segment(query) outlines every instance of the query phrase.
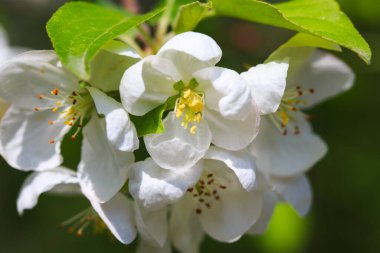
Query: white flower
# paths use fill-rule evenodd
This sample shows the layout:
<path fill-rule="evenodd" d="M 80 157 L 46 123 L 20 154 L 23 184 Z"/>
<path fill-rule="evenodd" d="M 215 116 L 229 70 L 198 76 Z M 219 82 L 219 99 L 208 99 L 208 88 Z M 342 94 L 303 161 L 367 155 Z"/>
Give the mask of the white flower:
<path fill-rule="evenodd" d="M 17 47 L 10 47 L 8 40 L 8 38 L 5 30 L 0 26 L 0 65 L 3 64 L 12 57 L 24 51 L 26 51 L 26 49 Z M 0 99 L 0 117 L 2 117 L 8 108 L 9 107 L 9 103 L 3 99 L 1 97 Z"/>
<path fill-rule="evenodd" d="M 201 160 L 191 168 L 180 170 L 167 170 L 160 167 L 150 158 L 142 162 L 138 162 L 131 166 L 129 186 L 130 192 L 139 205 L 152 210 L 157 210 L 169 204 L 173 204 L 171 211 L 172 220 L 170 226 L 179 233 L 170 235 L 172 243 L 181 250 L 187 247 L 195 247 L 187 244 L 197 244 L 198 240 L 185 241 L 188 233 L 193 233 L 192 226 L 199 222 L 201 229 L 198 235 L 190 235 L 197 238 L 203 234 L 202 230 L 215 239 L 220 241 L 229 242 L 235 241 L 247 231 L 257 220 L 260 215 L 262 203 L 261 196 L 254 188 L 255 180 L 255 166 L 249 154 L 244 151 L 227 151 L 212 146 Z M 197 221 L 192 221 L 194 216 Z"/>
<path fill-rule="evenodd" d="M 211 142 L 217 146 L 233 151 L 243 149 L 252 141 L 256 134 L 259 120 L 258 110 L 250 94 L 250 90 L 238 73 L 231 70 L 213 66 L 221 59 L 222 51 L 213 39 L 201 33 L 187 32 L 171 38 L 159 51 L 156 55 L 147 57 L 131 67 L 126 71 L 121 82 L 120 91 L 123 105 L 129 113 L 140 116 L 163 104 L 170 98 L 176 98 L 174 112 L 170 112 L 164 120 L 165 132 L 161 134 L 146 135 L 144 139 L 148 152 L 158 165 L 166 169 L 178 169 L 189 168 L 202 158 L 207 151 Z"/>
<path fill-rule="evenodd" d="M 287 85 L 279 107 L 276 112 L 262 117 L 260 133 L 248 148 L 253 155 L 258 168 L 267 178 L 268 182 L 282 198 L 292 204 L 301 215 L 305 215 L 309 210 L 311 203 L 311 190 L 308 180 L 303 174 L 327 153 L 327 148 L 324 142 L 313 132 L 307 116 L 302 111 L 332 96 L 349 89 L 353 85 L 354 74 L 347 65 L 332 55 L 310 48 L 286 48 L 290 61 L 290 66 Z M 250 83 L 252 89 L 256 89 L 255 83 Z M 279 53 L 282 57 L 284 53 Z"/>
<path fill-rule="evenodd" d="M 17 202 L 17 209 L 20 215 L 23 214 L 24 210 L 33 208 L 37 203 L 39 197 L 42 193 L 49 192 L 63 194 L 80 194 L 80 190 L 78 186 L 79 180 L 75 172 L 62 167 L 52 169 L 39 172 L 35 172 L 28 176 L 21 189 Z M 114 235 L 119 241 L 125 244 L 131 243 L 135 238 L 137 233 L 135 221 L 132 201 L 122 194 L 118 193 L 111 199 L 104 203 L 100 203 L 90 200 L 92 207 Z"/>
<path fill-rule="evenodd" d="M 4 62 L 8 60 L 12 57 L 22 52 L 26 51 L 26 49 L 18 47 L 11 47 L 9 44 L 8 37 L 5 30 L 0 26 L 0 65 L 4 63 Z"/>
<path fill-rule="evenodd" d="M 94 74 L 89 81 L 92 87 L 84 88 L 80 86 L 80 81 L 61 66 L 55 53 L 51 51 L 32 51 L 18 56 L 3 65 L 0 71 L 0 95 L 13 104 L 8 110 L 0 123 L 0 144 L 3 157 L 12 167 L 23 170 L 42 170 L 54 168 L 60 165 L 63 159 L 60 150 L 61 140 L 73 127 L 78 129 L 72 135 L 73 140 L 84 125 L 84 121 L 90 119 L 83 131 L 84 136 L 81 155 L 81 161 L 78 168 L 78 175 L 83 192 L 88 198 L 103 202 L 108 201 L 124 184 L 127 178 L 127 168 L 134 158 L 132 153 L 122 151 L 134 151 L 138 146 L 138 140 L 135 128 L 129 119 L 128 114 L 118 102 L 104 93 L 117 90 L 122 73 L 131 63 L 131 58 L 118 56 L 105 51 L 100 53 L 92 64 Z M 107 68 L 98 71 L 99 61 L 106 64 Z M 105 115 L 105 120 L 99 118 L 95 112 L 95 106 L 99 114 Z"/>

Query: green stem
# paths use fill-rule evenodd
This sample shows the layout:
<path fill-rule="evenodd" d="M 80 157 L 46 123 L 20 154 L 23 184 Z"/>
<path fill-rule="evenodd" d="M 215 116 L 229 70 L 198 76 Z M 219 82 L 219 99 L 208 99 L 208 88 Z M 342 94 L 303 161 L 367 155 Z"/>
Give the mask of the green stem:
<path fill-rule="evenodd" d="M 159 44 L 162 44 L 169 25 L 171 12 L 172 12 L 175 1 L 176 0 L 167 0 L 166 3 L 167 8 L 166 9 L 159 22 L 158 25 L 156 36 L 156 39 Z"/>

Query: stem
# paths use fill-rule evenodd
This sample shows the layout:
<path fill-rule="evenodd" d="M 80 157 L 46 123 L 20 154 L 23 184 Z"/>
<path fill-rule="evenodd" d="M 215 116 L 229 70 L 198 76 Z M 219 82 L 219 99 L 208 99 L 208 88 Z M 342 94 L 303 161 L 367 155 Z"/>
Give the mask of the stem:
<path fill-rule="evenodd" d="M 165 35 L 168 29 L 169 24 L 170 20 L 170 16 L 174 6 L 175 0 L 167 0 L 166 3 L 167 8 L 166 9 L 158 24 L 157 32 L 156 35 L 156 39 L 159 44 L 162 44 Z"/>
<path fill-rule="evenodd" d="M 138 0 L 121 0 L 121 2 L 124 8 L 131 12 L 135 14 L 141 13 L 141 10 Z"/>
<path fill-rule="evenodd" d="M 141 25 L 139 26 L 138 27 L 138 28 L 145 41 L 150 48 L 151 46 L 151 48 L 153 52 L 154 55 L 157 51 L 158 51 L 156 43 L 155 43 L 151 37 Z"/>
<path fill-rule="evenodd" d="M 137 43 L 132 39 L 126 35 L 122 35 L 118 37 L 118 39 L 127 44 L 131 47 L 141 56 L 143 56 L 145 54 L 141 49 Z"/>

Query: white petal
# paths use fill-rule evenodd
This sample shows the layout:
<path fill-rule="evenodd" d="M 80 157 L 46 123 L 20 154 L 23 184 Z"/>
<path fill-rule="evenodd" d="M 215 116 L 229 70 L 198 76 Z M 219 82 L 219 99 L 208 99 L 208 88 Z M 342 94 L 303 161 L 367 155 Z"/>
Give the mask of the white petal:
<path fill-rule="evenodd" d="M 138 61 L 139 59 L 129 57 L 112 53 L 104 50 L 101 50 L 92 61 L 90 70 L 91 72 L 91 76 L 89 82 L 92 86 L 100 89 L 104 91 L 114 91 L 119 90 L 120 83 L 124 73 L 126 69 L 127 69 Z"/>
<path fill-rule="evenodd" d="M 210 147 L 204 158 L 205 159 L 217 160 L 224 162 L 227 167 L 233 171 L 239 180 L 243 188 L 247 191 L 251 190 L 255 183 L 256 176 L 255 172 L 256 166 L 254 162 L 252 157 L 244 150 L 236 152 L 232 152 L 215 147 Z"/>
<path fill-rule="evenodd" d="M 95 103 L 96 107 L 98 113 L 105 115 L 106 126 L 107 136 L 109 141 L 113 144 L 116 149 L 123 151 L 133 151 L 139 148 L 139 142 L 135 127 L 131 121 L 127 112 L 122 106 L 122 105 L 112 98 L 95 88 L 87 87 Z"/>
<path fill-rule="evenodd" d="M 282 198 L 293 206 L 301 216 L 305 216 L 310 209 L 312 200 L 312 194 L 310 184 L 308 180 L 305 175 L 301 175 L 301 176 L 285 178 L 286 177 L 271 177 L 270 181 L 273 186 L 275 191 L 279 193 Z"/>
<path fill-rule="evenodd" d="M 0 67 L 0 96 L 9 101 L 21 107 L 33 110 L 36 107 L 43 107 L 52 103 L 45 99 L 38 99 L 39 95 L 49 95 L 50 91 L 57 88 L 71 93 L 73 91 L 79 92 L 80 90 L 78 82 L 78 79 L 63 68 L 58 66 L 58 59 L 54 51 L 30 51 L 15 57 Z"/>
<path fill-rule="evenodd" d="M 131 194 L 137 202 L 138 200 L 142 206 L 152 209 L 158 209 L 168 204 L 175 202 L 183 196 L 189 188 L 191 188 L 198 180 L 202 172 L 202 163 L 200 162 L 193 167 L 181 170 L 167 170 L 160 168 L 150 157 L 144 161 L 135 163 L 131 167 L 129 177 L 129 189 Z"/>
<path fill-rule="evenodd" d="M 124 106 L 128 112 L 134 115 L 140 116 L 145 114 L 151 110 L 162 104 L 170 97 L 179 92 L 172 87 L 178 80 L 178 74 L 173 63 L 157 56 L 148 56 L 125 71 L 121 82 L 120 91 L 121 99 Z"/>
<path fill-rule="evenodd" d="M 223 179 L 220 175 L 218 179 L 227 187 L 225 190 L 219 190 L 220 199 L 212 202 L 211 207 L 202 209 L 202 213 L 199 215 L 201 223 L 206 233 L 216 240 L 224 242 L 233 242 L 249 230 L 258 219 L 261 213 L 262 203 L 261 194 L 257 191 L 248 192 L 244 189 L 241 186 L 233 172 L 221 166 L 215 167 L 215 161 L 211 164 L 204 164 L 208 172 L 212 172 L 217 175 L 222 173 Z"/>
<path fill-rule="evenodd" d="M 50 111 L 44 111 L 36 112 L 18 108 L 11 106 L 2 119 L 0 123 L 0 138 L 2 154 L 5 160 L 14 168 L 27 171 L 32 170 L 38 170 L 51 169 L 60 165 L 63 160 L 60 153 L 61 138 L 69 131 L 69 127 L 62 123 L 58 123 L 51 125 L 47 124 L 49 120 L 55 120 L 60 116 L 59 113 L 53 113 Z M 49 144 L 50 140 L 55 140 L 55 144 Z"/>
<path fill-rule="evenodd" d="M 287 73 L 289 65 L 287 62 L 271 62 L 266 64 L 261 64 L 251 68 L 248 71 L 241 74 L 241 77 L 245 80 L 249 87 L 252 95 L 256 103 L 260 109 L 261 114 L 267 114 L 275 112 L 278 108 L 285 90 Z"/>
<path fill-rule="evenodd" d="M 252 109 L 255 110 L 252 106 L 252 99 L 249 88 L 247 86 L 244 81 L 236 71 L 218 67 L 210 67 L 197 71 L 194 75 L 199 84 L 198 90 L 205 92 L 205 103 L 206 107 L 217 111 L 225 118 L 231 120 L 242 120 L 246 119 Z"/>
<path fill-rule="evenodd" d="M 255 158 L 256 164 L 259 170 L 267 174 L 281 176 L 292 176 L 303 172 L 309 169 L 327 153 L 327 145 L 317 136 L 313 133 L 308 122 L 299 118 L 297 125 L 300 129 L 300 134 L 296 135 L 290 132 L 285 136 L 277 129 L 269 118 L 263 117 L 261 121 L 260 132 L 253 142 L 249 147 L 251 152 Z"/>
<path fill-rule="evenodd" d="M 198 253 L 200 249 L 200 244 L 204 237 L 204 233 L 198 218 L 194 210 L 195 210 L 194 202 L 191 195 L 187 195 L 177 203 L 173 205 L 171 209 L 170 224 L 170 238 L 174 247 L 182 253 Z"/>
<path fill-rule="evenodd" d="M 181 125 L 182 119 L 176 118 L 174 113 L 170 112 L 164 120 L 163 123 L 166 131 L 162 134 L 156 134 L 146 135 L 144 139 L 147 150 L 156 163 L 163 168 L 168 169 L 180 169 L 192 167 L 202 158 L 207 151 L 210 145 L 212 136 L 207 124 L 205 120 L 202 120 L 197 126 L 196 133 L 194 134 L 190 133 L 189 129 L 184 129 Z"/>
<path fill-rule="evenodd" d="M 127 172 L 129 165 L 133 162 L 134 158 L 133 153 L 117 151 L 109 142 L 106 136 L 105 123 L 94 114 L 90 121 L 85 127 L 83 131 L 84 137 L 82 147 L 81 161 L 78 167 L 78 177 L 83 192 L 91 201 L 105 202 L 111 199 L 122 187 L 126 181 L 127 177 Z"/>
<path fill-rule="evenodd" d="M 93 207 L 106 225 L 117 239 L 121 242 L 125 244 L 129 244 L 136 238 L 137 232 L 135 225 L 133 206 L 132 202 L 127 197 L 120 193 L 117 193 L 112 199 L 105 203 L 101 204 L 93 201 L 91 203 Z"/>
<path fill-rule="evenodd" d="M 212 143 L 216 145 L 225 149 L 234 151 L 243 149 L 249 145 L 257 135 L 259 131 L 260 113 L 257 111 L 252 110 L 246 119 L 242 120 L 228 120 L 226 119 L 216 111 L 210 110 L 206 110 L 204 114 L 205 119 L 209 126 L 212 133 Z"/>
<path fill-rule="evenodd" d="M 168 226 L 167 217 L 167 208 L 162 208 L 156 211 L 152 211 L 146 208 L 140 206 L 134 201 L 134 207 L 136 219 L 137 227 L 140 235 L 144 242 L 148 243 L 152 245 L 156 245 L 158 247 L 163 247 L 167 241 Z"/>
<path fill-rule="evenodd" d="M 74 171 L 61 167 L 41 172 L 37 172 L 33 173 L 27 177 L 23 184 L 19 195 L 17 201 L 17 210 L 20 215 L 22 215 L 25 209 L 32 209 L 37 203 L 38 199 L 41 194 L 51 190 L 58 185 L 63 184 L 77 184 L 78 182 Z"/>
<path fill-rule="evenodd" d="M 159 50 L 158 55 L 170 60 L 174 63 L 182 77 L 182 80 L 186 83 L 190 81 L 192 77 L 191 75 L 196 71 L 203 68 L 213 66 L 221 59 L 222 53 L 221 49 L 211 37 L 200 33 L 191 32 L 187 32 L 175 36 L 163 45 L 161 49 Z"/>
<path fill-rule="evenodd" d="M 265 233 L 267 229 L 274 212 L 277 201 L 278 203 L 278 199 L 277 194 L 268 189 L 264 189 L 266 190 L 262 192 L 262 199 L 263 203 L 262 210 L 261 214 L 257 222 L 250 228 L 249 233 L 255 235 L 261 234 Z"/>
<path fill-rule="evenodd" d="M 0 26 L 0 50 L 3 49 L 8 49 L 9 47 L 9 42 L 7 34 L 4 28 Z"/>
<path fill-rule="evenodd" d="M 314 89 L 314 94 L 306 94 L 301 97 L 303 100 L 307 101 L 307 105 L 304 107 L 310 107 L 349 89 L 352 87 L 355 77 L 351 68 L 338 58 L 330 54 L 316 50 L 310 59 L 299 72 L 295 80 L 296 85 L 300 86 L 302 90 Z"/>

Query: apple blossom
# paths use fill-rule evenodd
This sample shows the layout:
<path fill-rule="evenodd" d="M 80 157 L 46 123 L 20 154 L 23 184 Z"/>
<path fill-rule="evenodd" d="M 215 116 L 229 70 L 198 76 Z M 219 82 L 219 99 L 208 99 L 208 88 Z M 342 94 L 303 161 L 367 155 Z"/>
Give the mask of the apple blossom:
<path fill-rule="evenodd" d="M 174 111 L 169 113 L 164 120 L 165 133 L 146 135 L 144 139 L 148 152 L 158 165 L 166 169 L 181 169 L 191 167 L 205 155 L 211 143 L 228 150 L 235 151 L 245 148 L 253 139 L 257 133 L 259 118 L 258 110 L 244 81 L 235 71 L 214 66 L 220 59 L 222 54 L 221 50 L 214 40 L 206 35 L 193 32 L 188 32 L 174 36 L 163 46 L 156 55 L 148 56 L 129 68 L 125 73 L 121 82 L 120 91 L 122 102 L 127 111 L 134 115 L 140 116 L 165 103 L 169 99 L 176 98 Z"/>
<path fill-rule="evenodd" d="M 92 66 L 97 66 L 97 60 L 107 64 L 108 71 L 104 70 L 96 72 L 89 81 L 93 86 L 82 87 L 79 80 L 64 68 L 53 51 L 31 51 L 15 57 L 2 66 L 0 73 L 0 96 L 12 103 L 0 123 L 0 142 L 3 157 L 12 167 L 26 171 L 33 170 L 38 171 L 58 167 L 62 162 L 60 147 L 62 138 L 74 127 L 78 128 L 70 138 L 74 138 L 84 126 L 84 136 L 81 155 L 81 161 L 78 167 L 78 175 L 82 189 L 88 198 L 95 199 L 100 202 L 106 202 L 123 186 L 127 178 L 127 168 L 134 158 L 131 152 L 139 146 L 135 126 L 130 122 L 128 114 L 118 102 L 104 93 L 117 89 L 122 72 L 133 60 L 106 52 L 102 52 L 94 62 Z M 104 120 L 98 117 L 96 113 L 105 115 Z"/>
<path fill-rule="evenodd" d="M 193 216 L 199 221 L 203 230 L 216 240 L 227 242 L 235 241 L 247 231 L 257 220 L 261 212 L 262 201 L 261 196 L 254 188 L 255 182 L 255 166 L 252 159 L 246 151 L 228 151 L 215 147 L 211 147 L 202 159 L 191 168 L 179 170 L 167 170 L 160 167 L 150 158 L 132 165 L 130 172 L 129 191 L 140 206 L 153 210 L 158 210 L 172 203 L 171 215 L 175 219 L 171 221 L 171 226 L 183 228 L 188 226 Z M 172 235 L 173 244 L 181 248 L 182 236 L 187 236 L 185 234 Z"/>
<path fill-rule="evenodd" d="M 17 202 L 17 209 L 20 215 L 27 209 L 30 209 L 36 206 L 39 197 L 42 193 L 49 192 L 63 194 L 71 194 L 80 195 L 79 181 L 80 181 L 75 172 L 63 167 L 56 168 L 39 172 L 35 172 L 28 176 L 21 189 Z M 116 238 L 121 242 L 125 244 L 131 243 L 135 238 L 137 233 L 135 221 L 132 201 L 122 194 L 118 193 L 111 199 L 104 203 L 100 203 L 90 200 L 92 207 L 84 212 L 83 215 L 86 221 L 79 229 L 76 233 L 81 234 L 83 229 L 94 217 L 99 217 L 107 226 Z M 88 217 L 92 217 L 89 221 Z"/>
<path fill-rule="evenodd" d="M 261 121 L 261 129 L 255 140 L 250 144 L 249 149 L 254 157 L 258 168 L 267 178 L 268 182 L 282 198 L 292 204 L 301 215 L 305 215 L 309 210 L 311 203 L 311 190 L 308 180 L 303 174 L 327 153 L 326 144 L 318 136 L 314 134 L 308 121 L 308 117 L 302 110 L 307 109 L 324 100 L 341 92 L 348 90 L 353 84 L 354 76 L 350 68 L 343 62 L 331 55 L 313 48 L 285 48 L 290 60 L 290 66 L 286 88 L 279 107 L 275 112 L 263 117 Z M 257 85 L 253 82 L 249 82 L 253 91 Z M 278 55 L 284 56 L 280 49 Z M 276 54 L 271 59 L 276 58 Z"/>

